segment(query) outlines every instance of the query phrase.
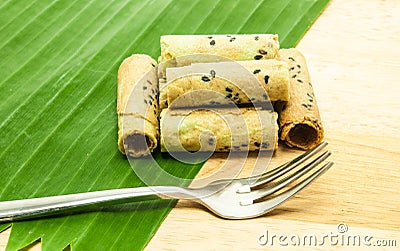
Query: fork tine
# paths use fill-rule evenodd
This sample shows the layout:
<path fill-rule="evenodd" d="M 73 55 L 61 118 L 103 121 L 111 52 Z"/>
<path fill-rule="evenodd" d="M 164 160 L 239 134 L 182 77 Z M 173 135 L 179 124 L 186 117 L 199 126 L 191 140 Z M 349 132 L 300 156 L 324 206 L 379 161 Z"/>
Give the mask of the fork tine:
<path fill-rule="evenodd" d="M 246 179 L 255 180 L 257 180 L 253 183 L 251 183 L 251 188 L 264 184 L 273 180 L 279 177 L 288 172 L 294 168 L 298 166 L 317 153 L 329 144 L 325 141 L 324 141 L 314 148 L 307 151 L 306 152 L 290 161 L 289 161 L 282 165 L 258 176 L 253 176 Z"/>
<path fill-rule="evenodd" d="M 272 198 L 265 201 L 259 202 L 252 204 L 248 204 L 244 206 L 254 207 L 257 207 L 257 209 L 260 209 L 258 214 L 259 216 L 264 214 L 278 206 L 287 200 L 300 191 L 330 168 L 334 163 L 332 162 L 328 162 L 322 167 L 317 171 L 311 175 L 309 177 L 288 190 Z M 255 215 L 251 216 L 255 218 Z"/>
<path fill-rule="evenodd" d="M 246 196 L 246 200 L 257 200 L 272 194 L 287 186 L 289 184 L 303 176 L 319 165 L 319 164 L 325 160 L 331 155 L 331 151 L 326 151 L 311 162 L 292 174 L 287 176 L 288 177 L 284 177 L 272 185 L 255 190 L 254 190 L 243 196 Z"/>

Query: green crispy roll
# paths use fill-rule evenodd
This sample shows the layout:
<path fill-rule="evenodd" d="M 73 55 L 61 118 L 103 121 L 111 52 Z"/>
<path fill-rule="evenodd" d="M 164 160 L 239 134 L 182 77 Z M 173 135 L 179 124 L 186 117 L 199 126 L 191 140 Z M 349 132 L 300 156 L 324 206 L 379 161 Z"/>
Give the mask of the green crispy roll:
<path fill-rule="evenodd" d="M 123 61 L 118 71 L 118 92 L 117 96 L 118 132 L 118 147 L 121 152 L 132 157 L 139 157 L 147 155 L 157 146 L 159 135 L 159 124 L 158 117 L 159 113 L 158 100 L 158 85 L 156 67 L 157 62 L 148 55 L 138 54 L 134 54 Z"/>
<path fill-rule="evenodd" d="M 160 42 L 161 48 L 161 55 L 159 58 L 160 65 L 158 74 L 160 78 L 165 78 L 165 69 L 168 67 L 179 67 L 189 65 L 198 62 L 208 62 L 227 61 L 232 60 L 236 61 L 245 60 L 254 60 L 273 59 L 277 57 L 279 49 L 279 44 L 278 35 L 272 34 L 234 34 L 230 35 L 169 35 L 161 36 Z"/>
<path fill-rule="evenodd" d="M 160 82 L 160 107 L 165 108 L 179 97 L 191 91 L 198 90 L 208 90 L 217 92 L 230 99 L 236 104 L 244 104 L 271 101 L 289 101 L 289 69 L 287 63 L 272 59 L 270 60 L 255 60 L 231 62 L 203 63 L 196 63 L 188 66 L 173 68 L 167 68 L 167 82 Z M 210 99 L 206 105 L 213 104 L 219 101 Z"/>
<path fill-rule="evenodd" d="M 201 53 L 216 55 L 233 60 L 248 60 L 271 59 L 276 58 L 279 50 L 279 46 L 278 35 L 272 34 L 245 34 L 241 35 L 237 34 L 238 35 L 171 35 L 161 36 L 160 42 L 161 46 L 161 56 L 160 61 L 162 62 L 186 55 Z"/>
<path fill-rule="evenodd" d="M 277 149 L 278 133 L 277 114 L 269 110 L 256 110 L 253 108 L 243 108 L 239 109 L 222 109 L 213 111 L 202 109 L 194 110 L 176 109 L 163 109 L 160 115 L 160 125 L 161 137 L 160 139 L 161 151 L 165 152 L 168 151 L 173 152 L 185 150 L 188 151 L 205 151 L 228 152 L 231 150 L 238 151 L 273 150 Z"/>
<path fill-rule="evenodd" d="M 279 113 L 280 137 L 288 146 L 301 148 L 305 150 L 313 148 L 321 142 L 324 136 L 324 132 L 316 100 L 310 78 L 305 58 L 297 49 L 283 49 L 279 51 L 280 56 L 280 60 L 285 61 L 289 66 L 291 84 L 290 91 L 290 98 L 286 105 L 281 108 Z"/>

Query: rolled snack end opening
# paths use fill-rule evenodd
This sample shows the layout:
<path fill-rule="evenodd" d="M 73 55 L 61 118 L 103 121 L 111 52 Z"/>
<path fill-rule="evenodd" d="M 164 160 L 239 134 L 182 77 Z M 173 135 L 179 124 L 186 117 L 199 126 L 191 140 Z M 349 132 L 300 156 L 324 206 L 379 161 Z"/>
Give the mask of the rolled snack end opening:
<path fill-rule="evenodd" d="M 126 154 L 132 157 L 138 157 L 146 155 L 148 155 L 150 151 L 151 148 L 152 150 L 155 146 L 153 141 L 146 135 L 139 133 L 134 133 L 132 134 L 127 136 L 124 140 L 124 147 L 126 150 Z"/>

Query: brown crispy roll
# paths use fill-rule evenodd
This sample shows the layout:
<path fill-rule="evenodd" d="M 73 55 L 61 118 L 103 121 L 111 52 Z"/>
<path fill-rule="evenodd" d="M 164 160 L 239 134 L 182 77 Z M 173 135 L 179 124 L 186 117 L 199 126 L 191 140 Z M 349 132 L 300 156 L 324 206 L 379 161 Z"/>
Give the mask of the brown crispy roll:
<path fill-rule="evenodd" d="M 306 150 L 314 147 L 320 143 L 324 136 L 324 132 L 317 104 L 314 92 L 312 86 L 305 58 L 297 49 L 291 48 L 293 49 L 280 49 L 279 54 L 280 59 L 289 65 L 290 81 L 290 100 L 280 109 L 278 109 L 279 113 L 280 137 L 288 146 L 295 147 Z"/>
<path fill-rule="evenodd" d="M 118 132 L 118 147 L 121 152 L 132 157 L 139 157 L 147 155 L 158 145 L 159 127 L 158 117 L 159 113 L 158 102 L 158 83 L 156 71 L 156 61 L 147 55 L 139 54 L 134 54 L 123 61 L 118 71 L 118 92 L 117 96 Z"/>

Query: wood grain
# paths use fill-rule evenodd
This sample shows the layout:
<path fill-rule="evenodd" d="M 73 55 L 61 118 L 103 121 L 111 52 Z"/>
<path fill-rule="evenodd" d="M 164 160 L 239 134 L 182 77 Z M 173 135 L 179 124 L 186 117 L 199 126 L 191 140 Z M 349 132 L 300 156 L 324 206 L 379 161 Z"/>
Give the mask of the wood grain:
<path fill-rule="evenodd" d="M 257 241 L 258 237 L 267 230 L 276 234 L 310 234 L 321 235 L 330 231 L 335 232 L 339 223 L 347 223 L 350 233 L 361 235 L 370 233 L 374 238 L 397 239 L 397 249 L 400 245 L 400 197 L 398 191 L 400 176 L 400 147 L 398 143 L 400 139 L 400 104 L 399 99 L 400 87 L 396 76 L 400 70 L 400 14 L 400 2 L 396 0 L 379 1 L 347 0 L 332 0 L 329 6 L 308 32 L 297 47 L 305 54 L 326 131 L 326 140 L 330 143 L 328 147 L 333 153 L 331 158 L 336 164 L 314 183 L 283 205 L 266 216 L 255 219 L 240 221 L 227 221 L 214 216 L 202 207 L 191 202 L 179 202 L 166 219 L 155 236 L 147 246 L 147 250 L 236 250 L 267 249 L 272 246 L 260 246 Z M 271 162 L 271 166 L 275 166 L 292 158 L 301 152 L 281 146 Z M 216 155 L 206 163 L 198 177 L 215 171 L 224 161 L 224 155 Z M 0 250 L 4 250 L 11 230 L 7 230 L 0 234 Z M 334 250 L 341 247 L 325 245 L 320 247 L 311 247 L 318 250 Z M 246 167 L 251 166 L 254 159 L 250 158 Z M 245 175 L 250 171 L 247 167 L 241 175 Z M 282 248 L 275 243 L 274 250 Z M 36 244 L 33 249 L 40 249 L 40 245 Z M 311 249 L 307 246 L 295 249 Z M 369 247 L 368 250 L 374 250 L 378 247 Z M 386 250 L 396 250 L 392 246 Z M 359 247 L 360 251 L 366 247 Z"/>

